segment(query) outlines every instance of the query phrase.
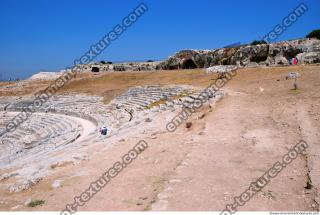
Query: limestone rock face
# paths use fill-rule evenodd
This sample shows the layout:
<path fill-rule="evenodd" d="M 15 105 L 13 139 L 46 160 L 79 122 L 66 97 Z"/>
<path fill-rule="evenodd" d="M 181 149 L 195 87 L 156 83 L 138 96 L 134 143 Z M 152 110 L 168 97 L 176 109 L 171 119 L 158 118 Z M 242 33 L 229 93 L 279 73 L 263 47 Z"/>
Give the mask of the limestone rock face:
<path fill-rule="evenodd" d="M 238 49 L 236 51 L 232 57 L 231 55 L 231 60 L 229 64 L 233 64 L 233 65 L 237 64 L 238 61 L 240 65 L 245 66 L 249 65 L 251 63 L 250 62 L 254 64 L 255 63 L 259 63 L 265 61 L 268 57 L 269 50 L 269 46 L 266 44 L 262 44 L 264 45 L 247 46 L 241 47 Z"/>
<path fill-rule="evenodd" d="M 131 62 L 119 63 L 111 64 L 93 63 L 81 65 L 77 65 L 80 67 L 81 71 L 85 71 L 89 72 L 93 71 L 93 68 L 96 68 L 99 72 L 118 71 L 141 71 L 156 70 L 157 65 L 161 62 Z"/>
<path fill-rule="evenodd" d="M 142 71 L 165 70 L 187 69 L 204 68 L 220 65 L 235 65 L 239 67 L 277 66 L 282 66 L 289 65 L 290 59 L 295 57 L 298 59 L 298 63 L 306 64 L 319 63 L 320 47 L 320 40 L 316 39 L 300 39 L 296 40 L 293 40 L 267 44 L 249 45 L 242 45 L 237 47 L 223 48 L 211 50 L 181 50 L 174 55 L 163 61 L 147 62 L 135 62 L 117 63 L 113 64 L 109 63 L 94 63 L 79 65 L 81 71 L 105 72 L 112 71 Z"/>
<path fill-rule="evenodd" d="M 229 72 L 233 70 L 237 69 L 237 66 L 231 65 L 220 65 L 218 66 L 213 66 L 206 69 L 206 72 L 209 73 L 224 73 Z"/>
<path fill-rule="evenodd" d="M 156 69 L 163 69 L 167 70 L 180 69 L 205 68 L 211 67 L 217 65 L 232 65 L 252 67 L 261 66 L 278 66 L 289 65 L 290 59 L 297 57 L 299 63 L 319 63 L 320 47 L 320 40 L 314 39 L 300 39 L 298 40 L 294 40 L 275 43 L 270 44 L 248 45 L 230 48 L 224 48 L 213 50 L 183 50 L 170 57 L 166 60 L 157 65 Z"/>
<path fill-rule="evenodd" d="M 243 45 L 236 47 L 215 49 L 213 50 L 181 50 L 174 55 L 163 61 L 134 62 L 116 63 L 101 63 L 95 62 L 87 64 L 78 65 L 80 71 L 87 72 L 102 72 L 125 71 L 143 71 L 166 70 L 186 69 L 205 68 L 220 65 L 235 65 L 239 67 L 279 66 L 284 66 L 289 65 L 290 59 L 296 57 L 298 61 L 298 64 L 309 64 L 320 63 L 320 40 L 312 38 L 314 39 L 302 39 L 286 41 L 276 43 L 253 45 Z M 42 72 L 31 77 L 30 80 L 49 80 L 58 78 L 65 71 L 62 70 L 56 73 Z"/>
<path fill-rule="evenodd" d="M 142 71 L 155 70 L 159 62 L 142 62 L 144 63 L 138 62 L 131 62 L 127 63 L 122 63 L 116 64 L 113 66 L 113 70 L 116 71 Z"/>
<path fill-rule="evenodd" d="M 298 62 L 301 62 L 306 64 L 319 63 L 320 63 L 320 52 L 310 52 L 308 53 L 301 53 L 297 55 Z"/>
<path fill-rule="evenodd" d="M 156 67 L 158 70 L 161 69 L 168 70 L 172 70 L 179 69 L 181 62 L 182 59 L 175 57 L 169 57 L 166 61 L 161 63 Z"/>

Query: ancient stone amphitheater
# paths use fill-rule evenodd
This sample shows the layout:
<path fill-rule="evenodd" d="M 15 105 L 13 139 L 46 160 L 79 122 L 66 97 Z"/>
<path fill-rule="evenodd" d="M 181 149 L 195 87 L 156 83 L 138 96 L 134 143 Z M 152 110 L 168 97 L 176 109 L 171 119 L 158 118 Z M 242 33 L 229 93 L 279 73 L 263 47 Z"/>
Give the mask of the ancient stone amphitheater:
<path fill-rule="evenodd" d="M 26 189 L 30 186 L 31 181 L 38 181 L 46 172 L 52 164 L 60 161 L 59 153 L 80 148 L 85 144 L 98 142 L 105 138 L 109 138 L 117 134 L 122 130 L 136 126 L 142 123 L 146 123 L 148 119 L 152 118 L 163 111 L 174 111 L 184 105 L 193 101 L 199 93 L 199 91 L 188 86 L 169 86 L 165 87 L 155 86 L 146 86 L 140 87 L 132 88 L 125 93 L 114 99 L 108 104 L 104 104 L 101 97 L 84 95 L 60 95 L 54 96 L 44 104 L 24 122 L 19 125 L 15 131 L 9 132 L 5 130 L 7 124 L 16 116 L 20 113 L 22 109 L 32 103 L 32 98 L 23 98 L 19 97 L 2 98 L 0 102 L 0 132 L 4 133 L 1 138 L 0 149 L 0 167 L 5 168 L 21 167 L 19 169 L 29 173 L 23 178 L 28 178 L 29 184 L 22 180 L 23 186 L 10 187 L 10 191 L 17 192 Z M 109 130 L 108 136 L 102 136 L 99 132 L 99 126 L 106 125 Z M 13 175 L 17 174 L 23 176 L 24 172 L 12 172 Z M 41 162 L 41 168 L 33 168 Z M 32 165 L 33 171 L 25 170 Z"/>

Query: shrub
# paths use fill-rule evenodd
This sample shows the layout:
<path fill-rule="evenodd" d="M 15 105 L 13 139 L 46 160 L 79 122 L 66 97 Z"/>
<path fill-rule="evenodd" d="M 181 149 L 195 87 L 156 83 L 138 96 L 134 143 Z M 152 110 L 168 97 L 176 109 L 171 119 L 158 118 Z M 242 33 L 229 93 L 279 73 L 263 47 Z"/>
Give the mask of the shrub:
<path fill-rule="evenodd" d="M 112 64 L 112 62 L 110 61 L 106 61 L 108 62 L 104 61 L 100 61 L 101 64 Z"/>
<path fill-rule="evenodd" d="M 267 42 L 263 40 L 259 40 L 258 42 L 258 40 L 254 40 L 251 44 L 252 45 L 267 44 Z"/>
<path fill-rule="evenodd" d="M 306 38 L 315 38 L 320 39 L 320 29 L 316 29 L 318 30 L 314 30 L 307 35 Z"/>
<path fill-rule="evenodd" d="M 191 128 L 192 124 L 192 122 L 187 122 L 186 124 L 186 128 Z"/>
<path fill-rule="evenodd" d="M 46 202 L 43 200 L 34 200 L 30 202 L 30 204 L 29 202 L 27 206 L 30 207 L 36 207 L 36 206 L 44 204 Z"/>

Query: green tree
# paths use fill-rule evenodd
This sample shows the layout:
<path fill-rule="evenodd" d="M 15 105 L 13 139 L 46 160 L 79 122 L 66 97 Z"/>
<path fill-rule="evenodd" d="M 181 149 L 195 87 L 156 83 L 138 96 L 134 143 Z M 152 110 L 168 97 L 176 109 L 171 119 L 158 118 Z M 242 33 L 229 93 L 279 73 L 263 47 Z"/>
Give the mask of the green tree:
<path fill-rule="evenodd" d="M 253 45 L 266 44 L 267 44 L 267 42 L 263 40 L 255 40 L 250 44 Z"/>
<path fill-rule="evenodd" d="M 320 29 L 316 29 L 318 30 L 314 30 L 307 35 L 306 38 L 315 38 L 320 39 Z"/>

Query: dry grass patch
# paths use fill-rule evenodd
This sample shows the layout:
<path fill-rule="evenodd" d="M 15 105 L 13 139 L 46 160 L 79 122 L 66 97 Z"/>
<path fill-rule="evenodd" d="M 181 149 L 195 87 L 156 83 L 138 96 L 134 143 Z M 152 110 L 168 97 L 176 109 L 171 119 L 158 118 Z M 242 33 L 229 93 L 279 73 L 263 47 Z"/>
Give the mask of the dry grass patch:
<path fill-rule="evenodd" d="M 203 87 L 209 85 L 211 78 L 216 75 L 209 75 L 203 70 L 197 69 L 199 70 L 187 70 L 167 71 L 145 72 L 120 72 L 106 73 L 102 75 L 98 76 L 88 77 L 73 81 L 62 89 L 60 93 L 87 93 L 89 94 L 103 96 L 105 104 L 111 101 L 110 100 L 126 91 L 130 88 L 139 86 L 152 85 L 158 85 L 162 86 L 169 85 L 189 85 Z M 160 103 L 166 101 L 159 101 Z"/>
<path fill-rule="evenodd" d="M 78 75 L 65 86 L 59 90 L 57 94 L 72 93 L 84 93 L 94 95 L 103 96 L 105 104 L 111 101 L 110 100 L 128 90 L 129 88 L 134 87 L 148 85 L 158 85 L 162 86 L 169 85 L 189 85 L 203 87 L 209 85 L 211 80 L 216 75 L 212 74 L 206 74 L 205 70 L 201 69 L 195 69 L 193 70 L 185 70 L 141 72 L 108 72 L 95 74 L 90 72 L 84 72 Z M 5 90 L 0 89 L 0 95 L 12 96 L 15 95 L 31 95 L 44 89 L 54 82 L 54 80 L 50 81 L 32 81 L 22 88 L 17 88 Z"/>

